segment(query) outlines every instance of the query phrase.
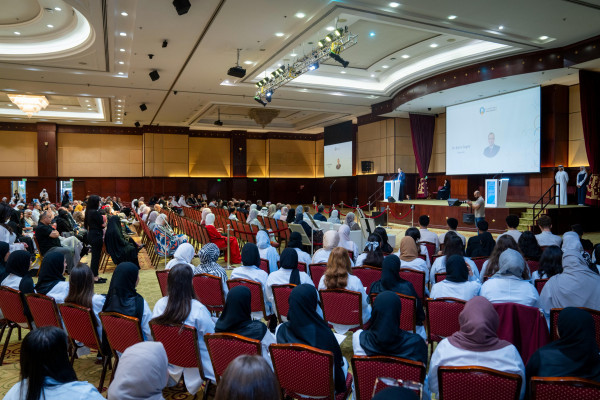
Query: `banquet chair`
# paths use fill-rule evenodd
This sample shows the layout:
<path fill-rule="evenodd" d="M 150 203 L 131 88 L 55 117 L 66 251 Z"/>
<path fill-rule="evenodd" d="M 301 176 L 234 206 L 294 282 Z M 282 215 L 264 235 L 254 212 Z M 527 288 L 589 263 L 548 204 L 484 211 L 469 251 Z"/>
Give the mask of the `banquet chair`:
<path fill-rule="evenodd" d="M 53 326 L 62 329 L 62 324 L 59 312 L 54 298 L 42 294 L 32 293 L 25 294 L 25 299 L 35 324 L 36 328 L 47 326 Z"/>
<path fill-rule="evenodd" d="M 574 377 L 532 377 L 530 381 L 530 400 L 537 400 L 572 399 L 583 400 L 595 400 L 600 399 L 600 383 L 592 380 Z"/>
<path fill-rule="evenodd" d="M 31 322 L 25 313 L 25 305 L 20 291 L 4 286 L 0 286 L 0 308 L 4 316 L 5 323 L 0 332 L 0 343 L 4 335 L 5 330 L 8 326 L 8 333 L 0 357 L 0 366 L 2 365 L 10 340 L 13 329 L 17 328 L 18 332 L 18 339 L 21 340 L 21 327 L 31 330 L 33 329 Z"/>
<path fill-rule="evenodd" d="M 438 370 L 439 400 L 509 400 L 507 399 L 519 400 L 521 387 L 523 383 L 521 375 L 508 373 L 492 369 L 478 366 L 463 366 L 459 367 L 441 366 Z"/>
<path fill-rule="evenodd" d="M 223 311 L 225 304 L 225 295 L 222 284 L 222 279 L 217 276 L 205 273 L 194 275 L 192 282 L 193 288 L 197 298 L 210 312 L 218 316 Z"/>
<path fill-rule="evenodd" d="M 400 329 L 411 332 L 416 333 L 416 319 L 417 301 L 416 297 L 406 295 L 396 292 L 399 297 L 401 302 Z M 378 294 L 370 294 L 371 304 L 373 305 Z"/>
<path fill-rule="evenodd" d="M 267 315 L 266 308 L 264 300 L 263 289 L 261 283 L 252 280 L 246 279 L 236 278 L 238 279 L 231 279 L 227 281 L 227 285 L 229 290 L 237 286 L 245 286 L 249 288 L 251 292 L 251 313 L 262 312 L 264 318 L 266 321 L 268 317 Z"/>
<path fill-rule="evenodd" d="M 214 371 L 217 383 L 218 384 L 228 365 L 237 357 L 243 355 L 262 355 L 262 346 L 260 340 L 251 339 L 237 334 L 229 333 L 206 333 L 204 338 Z"/>
<path fill-rule="evenodd" d="M 372 284 L 377 281 L 381 279 L 382 269 L 373 267 L 366 265 L 362 265 L 364 266 L 352 268 L 352 274 L 359 278 L 361 282 L 366 289 L 366 292 L 369 293 Z"/>
<path fill-rule="evenodd" d="M 99 317 L 114 359 L 113 364 L 113 372 L 111 376 L 111 383 L 115 375 L 119 360 L 119 353 L 123 353 L 127 348 L 133 345 L 144 341 L 140 322 L 138 318 L 133 317 L 114 312 L 100 312 Z"/>
<path fill-rule="evenodd" d="M 319 290 L 319 292 L 323 308 L 323 319 L 330 324 L 349 325 L 353 327 L 350 331 L 355 331 L 363 328 L 362 313 L 362 301 L 360 292 L 352 291 L 345 289 L 327 289 L 323 290 Z"/>
<path fill-rule="evenodd" d="M 168 292 L 167 289 L 167 285 L 169 270 L 163 270 L 161 271 L 156 271 L 156 274 L 161 292 L 161 293 L 163 297 L 167 296 Z"/>
<path fill-rule="evenodd" d="M 428 343 L 433 352 L 433 343 L 438 342 L 460 330 L 459 315 L 465 307 L 466 302 L 462 300 L 454 298 L 443 298 L 431 299 L 427 298 L 425 302 L 426 316 L 426 322 L 428 335 Z"/>
<path fill-rule="evenodd" d="M 283 323 L 287 320 L 287 316 L 289 311 L 289 299 L 291 292 L 296 285 L 292 284 L 283 284 L 279 285 L 272 285 L 271 289 L 273 293 L 275 305 L 275 309 L 276 313 L 279 323 Z"/>

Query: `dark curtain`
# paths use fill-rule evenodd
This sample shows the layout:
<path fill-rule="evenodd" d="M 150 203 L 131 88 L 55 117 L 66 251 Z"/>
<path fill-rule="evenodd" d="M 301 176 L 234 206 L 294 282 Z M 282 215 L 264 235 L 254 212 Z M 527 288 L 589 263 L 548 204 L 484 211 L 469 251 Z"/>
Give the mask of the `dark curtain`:
<path fill-rule="evenodd" d="M 431 115 L 409 114 L 412 141 L 413 145 L 413 149 L 420 178 L 423 178 L 427 175 L 432 153 L 433 142 L 435 122 L 435 116 Z"/>
<path fill-rule="evenodd" d="M 586 152 L 590 168 L 589 177 L 589 183 L 587 188 L 586 205 L 600 206 L 599 194 L 600 190 L 600 160 L 595 159 L 600 153 L 600 73 L 591 71 L 579 70 L 581 113 Z"/>

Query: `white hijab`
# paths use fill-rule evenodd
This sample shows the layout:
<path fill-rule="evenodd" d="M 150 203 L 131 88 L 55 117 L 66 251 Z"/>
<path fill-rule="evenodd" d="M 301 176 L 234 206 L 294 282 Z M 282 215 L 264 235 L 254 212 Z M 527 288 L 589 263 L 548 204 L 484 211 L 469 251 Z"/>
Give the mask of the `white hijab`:
<path fill-rule="evenodd" d="M 338 232 L 333 230 L 328 230 L 330 231 L 325 232 L 323 239 L 323 249 L 331 251 L 332 250 L 339 245 L 340 241 L 340 236 Z"/>
<path fill-rule="evenodd" d="M 187 204 L 183 195 L 181 195 L 178 201 L 179 206 L 184 207 L 190 207 Z"/>
<path fill-rule="evenodd" d="M 163 226 L 166 225 L 167 221 L 167 216 L 164 214 L 160 214 L 156 219 L 155 224 L 159 226 Z"/>
<path fill-rule="evenodd" d="M 165 266 L 165 270 L 169 270 L 178 264 L 186 264 L 193 268 L 195 267 L 191 263 L 191 262 L 195 254 L 195 249 L 191 244 L 187 243 L 183 243 L 179 245 L 174 254 L 174 258 L 168 262 L 169 263 Z"/>
<path fill-rule="evenodd" d="M 211 212 L 210 208 L 203 208 L 202 210 L 202 214 L 201 223 L 205 223 L 206 225 L 206 216 Z"/>
<path fill-rule="evenodd" d="M 352 240 L 350 238 L 350 229 L 348 225 L 341 225 L 338 230 L 339 236 L 339 242 L 338 246 L 343 247 L 349 250 L 353 251 L 354 248 Z"/>
<path fill-rule="evenodd" d="M 210 212 L 206 215 L 205 220 L 205 225 L 210 225 L 214 226 L 215 219 L 215 215 L 211 212 Z"/>

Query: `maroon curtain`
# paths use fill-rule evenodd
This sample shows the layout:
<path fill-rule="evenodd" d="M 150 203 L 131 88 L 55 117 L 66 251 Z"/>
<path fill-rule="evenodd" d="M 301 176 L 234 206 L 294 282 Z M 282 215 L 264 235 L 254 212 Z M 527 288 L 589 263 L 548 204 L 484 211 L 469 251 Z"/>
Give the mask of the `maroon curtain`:
<path fill-rule="evenodd" d="M 600 153 L 600 73 L 583 70 L 579 70 L 581 114 L 586 151 L 590 168 L 588 188 L 586 198 L 586 204 L 596 206 L 600 205 L 599 193 L 600 191 L 600 160 L 595 159 Z"/>
<path fill-rule="evenodd" d="M 423 178 L 427 175 L 432 153 L 435 122 L 435 116 L 431 115 L 409 114 L 413 149 L 420 178 Z"/>

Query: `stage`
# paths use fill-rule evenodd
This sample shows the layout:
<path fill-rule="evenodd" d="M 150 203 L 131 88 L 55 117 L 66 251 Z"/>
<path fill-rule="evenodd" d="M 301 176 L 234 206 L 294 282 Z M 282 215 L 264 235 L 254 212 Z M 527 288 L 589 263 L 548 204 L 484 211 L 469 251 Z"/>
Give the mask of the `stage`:
<path fill-rule="evenodd" d="M 446 229 L 446 219 L 451 217 L 456 218 L 459 222 L 458 230 L 477 231 L 475 224 L 464 224 L 463 219 L 463 214 L 473 213 L 470 207 L 466 203 L 459 206 L 449 206 L 447 200 L 407 200 L 400 202 L 378 201 L 378 208 L 379 212 L 390 205 L 389 222 L 410 225 L 412 220 L 416 226 L 420 215 L 429 215 L 431 228 Z M 553 219 L 553 232 L 561 234 L 569 230 L 571 225 L 577 223 L 583 224 L 586 231 L 594 231 L 598 229 L 592 222 L 600 220 L 600 212 L 598 208 L 573 205 L 559 206 L 553 204 L 547 206 L 546 213 Z M 494 234 L 506 231 L 505 219 L 510 214 L 515 214 L 521 218 L 521 230 L 532 224 L 531 220 L 534 203 L 518 202 L 507 202 L 505 207 L 499 208 L 485 208 L 485 218 L 489 225 L 489 231 Z M 411 206 L 415 207 L 411 214 Z M 379 213 L 373 209 L 373 214 Z M 538 204 L 536 211 L 540 209 Z"/>

